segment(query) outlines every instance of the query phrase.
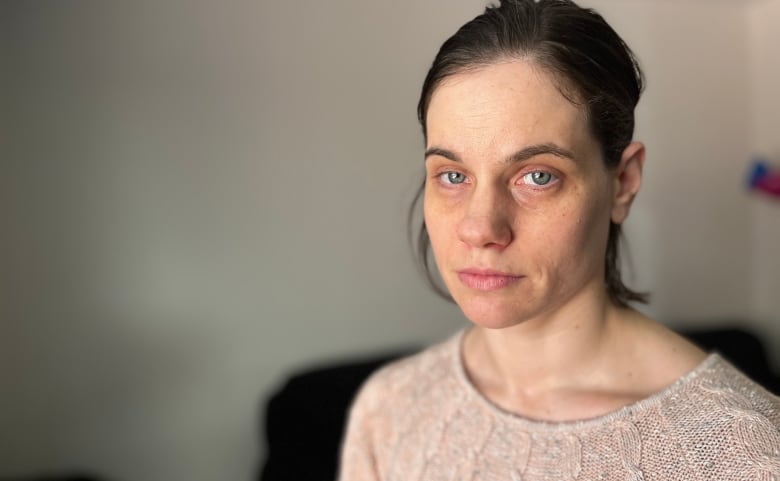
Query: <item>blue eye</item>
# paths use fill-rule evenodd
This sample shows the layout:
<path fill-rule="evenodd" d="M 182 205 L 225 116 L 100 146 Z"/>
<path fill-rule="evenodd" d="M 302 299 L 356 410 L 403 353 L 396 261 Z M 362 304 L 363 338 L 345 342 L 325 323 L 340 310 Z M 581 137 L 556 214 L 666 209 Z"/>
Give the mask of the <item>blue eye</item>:
<path fill-rule="evenodd" d="M 536 171 L 525 175 L 522 178 L 525 183 L 532 184 L 538 186 L 543 186 L 548 184 L 554 180 L 555 176 L 549 172 L 541 171 Z"/>
<path fill-rule="evenodd" d="M 442 181 L 448 184 L 460 184 L 466 181 L 466 177 L 464 174 L 457 172 L 452 171 L 439 174 Z"/>

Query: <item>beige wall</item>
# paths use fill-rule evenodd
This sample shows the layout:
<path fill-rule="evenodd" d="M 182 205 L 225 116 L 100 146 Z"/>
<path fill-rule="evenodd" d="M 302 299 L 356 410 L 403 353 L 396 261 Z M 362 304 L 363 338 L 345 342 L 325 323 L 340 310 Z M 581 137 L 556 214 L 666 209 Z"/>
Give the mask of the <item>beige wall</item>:
<path fill-rule="evenodd" d="M 261 454 L 257 414 L 261 400 L 292 370 L 316 361 L 435 340 L 462 326 L 460 314 L 424 289 L 407 252 L 404 217 L 421 169 L 421 142 L 414 110 L 420 83 L 438 45 L 452 30 L 483 8 L 478 0 L 235 2 L 48 2 L 31 0 L 0 2 L 0 149 L 0 229 L 3 233 L 0 278 L 0 476 L 84 466 L 118 481 L 249 479 Z M 646 184 L 627 227 L 638 285 L 655 293 L 650 313 L 681 326 L 746 317 L 777 340 L 777 261 L 778 205 L 746 195 L 742 182 L 752 151 L 778 152 L 773 131 L 778 73 L 757 70 L 770 55 L 778 1 L 749 3 L 721 1 L 596 0 L 582 3 L 598 7 L 635 49 L 648 73 L 648 90 L 639 110 L 638 136 L 649 145 Z"/>
<path fill-rule="evenodd" d="M 767 0 L 752 4 L 748 11 L 749 19 L 748 35 L 750 46 L 751 115 L 749 121 L 752 152 L 770 160 L 775 168 L 780 168 L 780 95 L 777 88 L 780 83 L 780 58 L 776 49 L 780 42 L 780 0 Z M 774 341 L 774 358 L 776 365 L 780 365 L 780 296 L 780 199 L 756 195 L 750 198 L 751 233 L 749 251 L 751 270 L 751 290 L 750 304 L 752 316 Z"/>

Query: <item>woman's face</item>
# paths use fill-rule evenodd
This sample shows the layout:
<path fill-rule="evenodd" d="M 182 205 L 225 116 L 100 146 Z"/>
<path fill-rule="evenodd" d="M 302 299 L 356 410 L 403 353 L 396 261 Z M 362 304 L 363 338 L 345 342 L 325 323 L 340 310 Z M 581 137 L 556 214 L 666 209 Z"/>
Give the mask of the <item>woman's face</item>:
<path fill-rule="evenodd" d="M 610 219 L 615 219 L 615 191 L 621 189 L 615 173 L 606 170 L 599 145 L 590 132 L 584 112 L 561 95 L 553 78 L 530 63 L 518 60 L 495 64 L 447 78 L 434 90 L 427 115 L 426 177 L 424 215 L 437 265 L 450 293 L 469 319 L 481 326 L 496 328 L 511 326 L 528 319 L 546 316 L 579 299 L 593 299 L 604 294 L 604 259 Z"/>

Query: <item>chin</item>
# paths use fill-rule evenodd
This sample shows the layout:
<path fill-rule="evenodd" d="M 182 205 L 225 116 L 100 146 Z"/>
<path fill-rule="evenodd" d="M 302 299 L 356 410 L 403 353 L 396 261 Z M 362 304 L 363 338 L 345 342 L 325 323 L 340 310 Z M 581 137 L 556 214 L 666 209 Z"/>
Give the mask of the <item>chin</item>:
<path fill-rule="evenodd" d="M 517 305 L 507 305 L 495 299 L 484 298 L 480 299 L 468 299 L 462 301 L 456 297 L 455 300 L 468 320 L 477 326 L 489 329 L 502 329 L 514 326 L 521 323 L 526 319 L 530 317 L 528 312 L 522 312 L 526 309 L 518 309 Z"/>

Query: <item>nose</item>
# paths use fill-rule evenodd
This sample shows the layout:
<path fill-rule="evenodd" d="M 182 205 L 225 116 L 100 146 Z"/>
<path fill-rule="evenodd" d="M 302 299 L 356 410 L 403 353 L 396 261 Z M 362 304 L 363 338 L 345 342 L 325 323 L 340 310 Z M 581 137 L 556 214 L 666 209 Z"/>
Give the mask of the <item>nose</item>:
<path fill-rule="evenodd" d="M 497 248 L 502 249 L 512 242 L 514 235 L 511 222 L 513 200 L 502 194 L 499 189 L 490 188 L 483 186 L 485 188 L 475 190 L 470 197 L 465 207 L 463 216 L 457 227 L 457 232 L 460 240 L 472 247 L 479 248 Z"/>

